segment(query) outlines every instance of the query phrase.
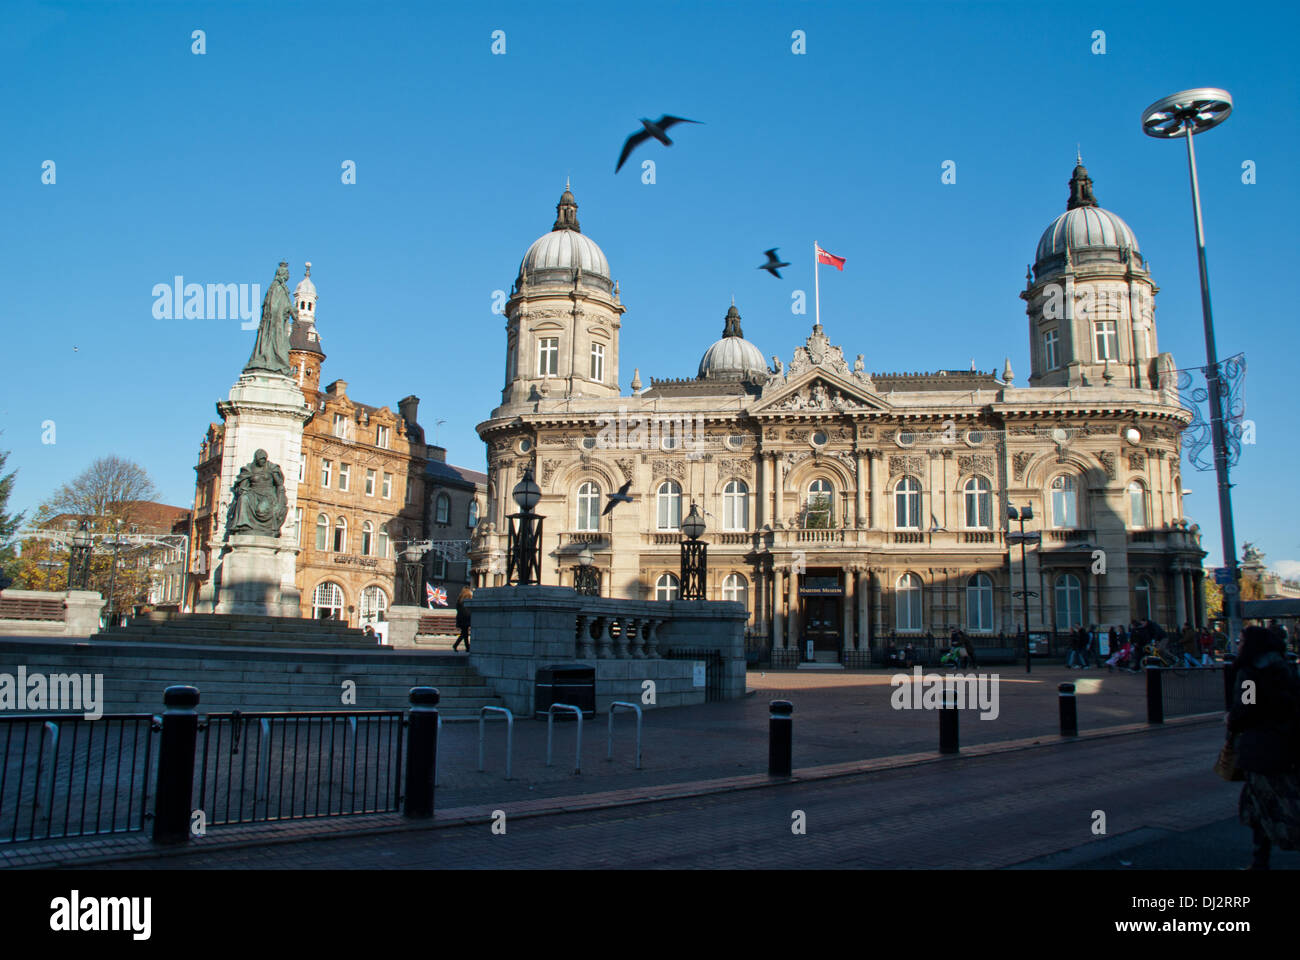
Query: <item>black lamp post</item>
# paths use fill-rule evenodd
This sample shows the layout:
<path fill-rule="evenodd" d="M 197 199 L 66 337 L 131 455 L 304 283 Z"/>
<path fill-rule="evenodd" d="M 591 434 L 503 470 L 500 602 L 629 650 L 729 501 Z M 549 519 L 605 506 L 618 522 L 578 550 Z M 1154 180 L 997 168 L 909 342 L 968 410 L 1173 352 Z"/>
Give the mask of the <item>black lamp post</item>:
<path fill-rule="evenodd" d="M 93 541 L 89 531 L 88 522 L 83 520 L 73 538 L 69 561 L 68 590 L 87 590 L 92 546 Z"/>
<path fill-rule="evenodd" d="M 578 563 L 574 570 L 574 581 L 577 594 L 588 596 L 599 596 L 600 588 L 600 573 L 593 567 L 594 558 L 589 545 L 585 544 L 577 556 Z"/>
<path fill-rule="evenodd" d="M 544 519 L 533 512 L 541 497 L 541 490 L 534 478 L 532 468 L 528 467 L 520 482 L 513 487 L 512 496 L 520 509 L 519 513 L 508 515 L 507 570 L 507 584 L 530 585 L 540 583 L 542 526 Z"/>
<path fill-rule="evenodd" d="M 705 522 L 696 504 L 692 503 L 690 511 L 682 524 L 682 531 L 686 538 L 681 542 L 681 600 L 706 600 L 707 544 L 699 539 L 706 530 Z"/>
<path fill-rule="evenodd" d="M 1024 528 L 1024 521 L 1033 519 L 1032 505 L 1027 505 L 1018 510 L 1013 506 L 1008 506 L 1008 518 L 1013 521 L 1019 521 L 1020 529 L 1018 533 L 1013 531 L 1008 533 L 1007 540 L 1009 544 L 1019 542 L 1021 546 L 1022 560 L 1022 590 L 1012 594 L 1023 598 L 1024 629 L 1026 648 L 1026 673 L 1031 672 L 1031 652 L 1029 622 L 1029 597 L 1039 595 L 1027 589 L 1027 571 L 1026 542 L 1041 543 L 1041 532 L 1025 533 Z"/>
<path fill-rule="evenodd" d="M 422 606 L 419 589 L 423 574 L 423 553 L 415 543 L 411 543 L 401 551 L 402 565 L 401 592 L 402 592 L 401 603 L 407 605 Z"/>
<path fill-rule="evenodd" d="M 120 529 L 123 521 L 117 517 L 116 522 L 117 534 L 114 539 L 114 546 L 112 567 L 110 579 L 110 593 L 108 605 L 110 627 L 116 626 L 115 595 L 115 581 L 116 577 L 120 544 Z"/>

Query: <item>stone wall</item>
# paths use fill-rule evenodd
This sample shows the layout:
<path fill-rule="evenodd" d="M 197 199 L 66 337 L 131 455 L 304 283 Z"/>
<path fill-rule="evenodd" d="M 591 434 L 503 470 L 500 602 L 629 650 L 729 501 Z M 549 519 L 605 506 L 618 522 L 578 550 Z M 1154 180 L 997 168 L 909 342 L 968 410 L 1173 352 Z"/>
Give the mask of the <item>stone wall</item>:
<path fill-rule="evenodd" d="M 58 604 L 58 619 L 41 617 L 37 619 L 21 615 L 17 617 L 8 616 L 6 611 L 0 611 L 0 636 L 89 637 L 100 629 L 100 613 L 106 601 L 95 591 L 38 591 L 7 589 L 0 596 L 15 603 L 4 605 L 8 608 L 37 610 L 42 607 L 51 608 Z"/>

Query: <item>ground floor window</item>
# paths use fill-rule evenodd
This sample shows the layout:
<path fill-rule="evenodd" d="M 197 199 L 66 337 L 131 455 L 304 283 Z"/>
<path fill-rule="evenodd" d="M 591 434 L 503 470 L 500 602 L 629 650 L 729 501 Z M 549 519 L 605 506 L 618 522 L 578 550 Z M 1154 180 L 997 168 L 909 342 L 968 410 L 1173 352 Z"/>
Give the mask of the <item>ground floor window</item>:
<path fill-rule="evenodd" d="M 343 609 L 343 591 L 336 583 L 326 581 L 319 584 L 313 593 L 312 614 L 313 619 L 342 619 Z"/>
<path fill-rule="evenodd" d="M 382 620 L 388 604 L 388 599 L 384 590 L 377 586 L 371 586 L 364 589 L 361 596 L 361 624 L 376 622 Z"/>

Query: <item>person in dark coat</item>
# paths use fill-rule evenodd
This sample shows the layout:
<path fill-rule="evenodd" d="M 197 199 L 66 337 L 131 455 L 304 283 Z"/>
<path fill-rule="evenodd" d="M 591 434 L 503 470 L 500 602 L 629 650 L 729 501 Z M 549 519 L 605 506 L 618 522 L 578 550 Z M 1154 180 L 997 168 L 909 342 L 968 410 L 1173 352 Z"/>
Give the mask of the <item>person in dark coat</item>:
<path fill-rule="evenodd" d="M 1300 849 L 1300 775 L 1297 771 L 1297 737 L 1300 732 L 1300 682 L 1292 665 L 1285 659 L 1285 646 L 1264 627 L 1245 628 L 1230 687 L 1236 691 L 1233 704 L 1225 719 L 1236 750 L 1237 766 L 1246 773 L 1239 804 L 1239 821 L 1252 829 L 1253 851 L 1251 869 L 1268 869 L 1273 844 L 1285 850 Z"/>
<path fill-rule="evenodd" d="M 472 591 L 468 586 L 461 590 L 457 600 L 457 610 L 455 620 L 456 625 L 459 631 L 459 635 L 452 648 L 453 651 L 457 650 L 461 642 L 465 643 L 467 654 L 470 649 L 470 613 L 466 602 L 472 598 Z"/>

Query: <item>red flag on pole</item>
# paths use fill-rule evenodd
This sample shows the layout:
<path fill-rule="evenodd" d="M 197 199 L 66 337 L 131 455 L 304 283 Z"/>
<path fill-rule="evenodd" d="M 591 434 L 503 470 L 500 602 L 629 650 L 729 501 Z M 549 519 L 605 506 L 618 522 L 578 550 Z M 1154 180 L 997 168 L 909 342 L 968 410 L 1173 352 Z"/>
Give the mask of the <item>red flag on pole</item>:
<path fill-rule="evenodd" d="M 815 245 L 818 263 L 831 265 L 842 271 L 846 258 L 836 256 L 822 249 L 819 245 Z"/>

